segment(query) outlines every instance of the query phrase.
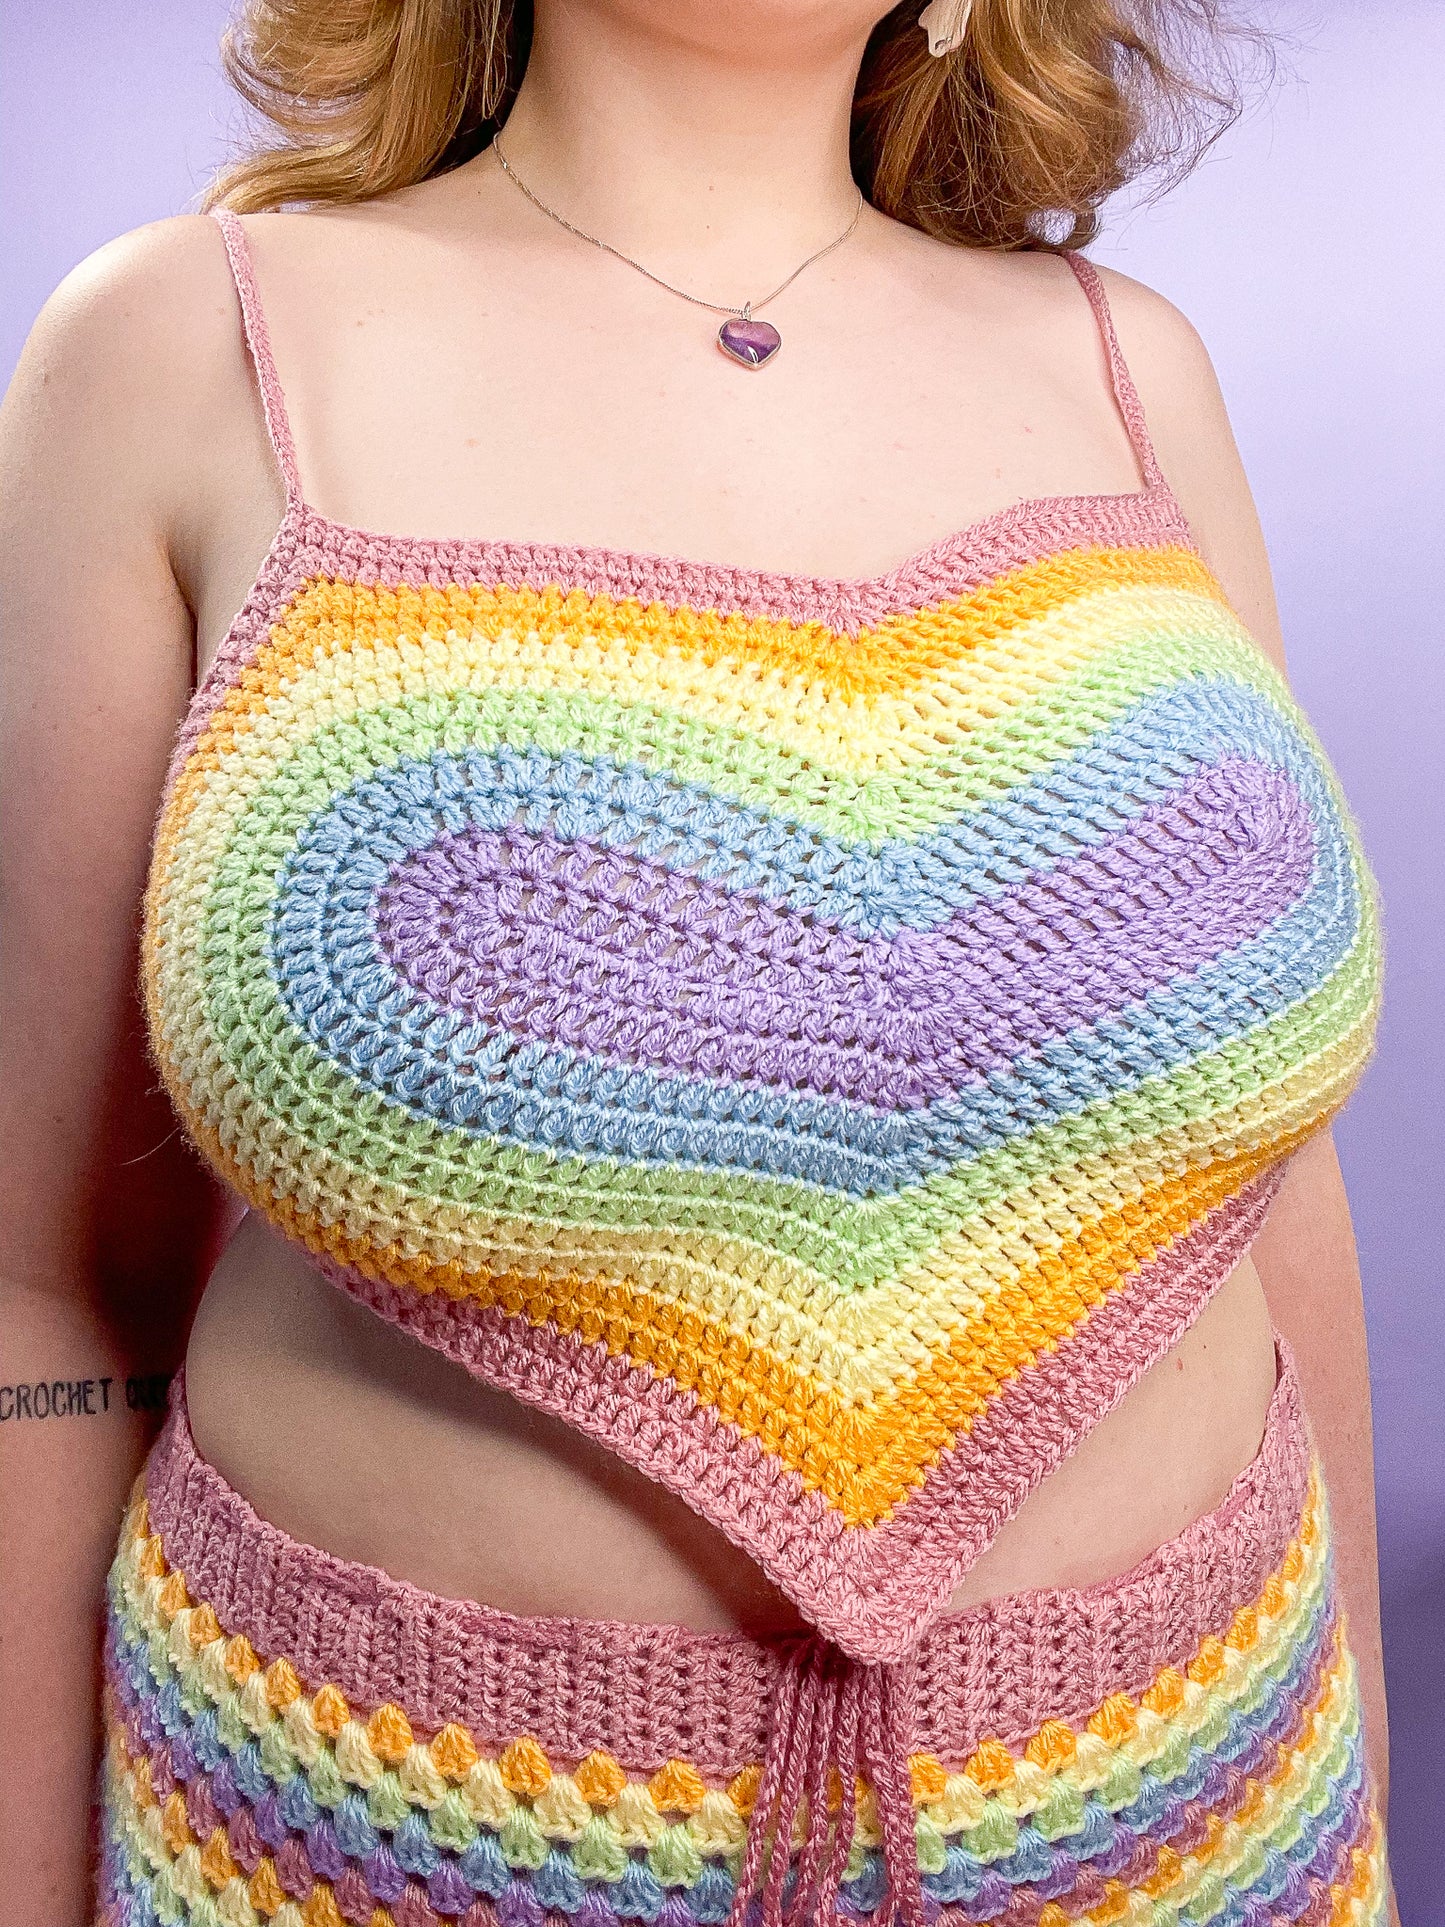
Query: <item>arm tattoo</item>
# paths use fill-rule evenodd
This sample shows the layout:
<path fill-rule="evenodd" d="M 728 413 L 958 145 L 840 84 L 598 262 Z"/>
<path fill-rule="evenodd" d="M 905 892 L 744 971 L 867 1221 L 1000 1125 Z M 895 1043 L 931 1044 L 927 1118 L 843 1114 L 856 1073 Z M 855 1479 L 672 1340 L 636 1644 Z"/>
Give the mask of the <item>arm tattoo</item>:
<path fill-rule="evenodd" d="M 111 1376 L 70 1379 L 65 1378 L 0 1384 L 0 1423 L 18 1420 L 102 1416 L 119 1407 L 121 1394 L 114 1389 L 118 1382 Z M 172 1373 L 127 1376 L 123 1383 L 124 1405 L 130 1411 L 163 1411 Z"/>

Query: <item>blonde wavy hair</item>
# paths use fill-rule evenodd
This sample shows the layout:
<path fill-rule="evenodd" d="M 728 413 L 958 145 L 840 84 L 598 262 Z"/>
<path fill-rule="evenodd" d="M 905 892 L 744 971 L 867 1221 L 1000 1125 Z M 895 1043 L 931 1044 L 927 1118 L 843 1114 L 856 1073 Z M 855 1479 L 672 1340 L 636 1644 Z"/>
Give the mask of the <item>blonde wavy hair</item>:
<path fill-rule="evenodd" d="M 879 210 L 947 242 L 1000 249 L 1079 247 L 1096 235 L 1100 204 L 1120 187 L 1151 174 L 1164 186 L 1184 173 L 1240 112 L 1238 69 L 1224 54 L 1227 44 L 1264 45 L 1259 32 L 1224 21 L 1222 0 L 975 0 L 964 46 L 952 56 L 932 58 L 916 20 L 922 0 L 906 0 L 884 18 L 870 36 L 853 102 L 853 167 L 861 189 Z M 481 150 L 504 119 L 522 77 L 531 36 L 532 0 L 245 0 L 222 45 L 227 76 L 263 126 L 259 144 L 217 178 L 205 200 L 245 213 L 287 205 L 356 203 L 445 172 Z"/>

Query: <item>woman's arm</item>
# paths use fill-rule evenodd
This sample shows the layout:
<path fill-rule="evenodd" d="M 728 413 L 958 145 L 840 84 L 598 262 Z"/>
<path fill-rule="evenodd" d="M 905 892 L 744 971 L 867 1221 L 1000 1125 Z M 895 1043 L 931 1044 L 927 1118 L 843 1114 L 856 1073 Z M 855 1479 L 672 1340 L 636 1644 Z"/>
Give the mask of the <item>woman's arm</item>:
<path fill-rule="evenodd" d="M 1388 1791 L 1388 1730 L 1381 1635 L 1370 1395 L 1363 1300 L 1350 1212 L 1332 1134 L 1327 1131 L 1303 1146 L 1290 1162 L 1285 1181 L 1252 1253 L 1266 1289 L 1271 1315 L 1294 1349 L 1312 1429 L 1325 1466 L 1335 1535 L 1338 1578 L 1358 1667 L 1370 1758 L 1383 1813 Z"/>
<path fill-rule="evenodd" d="M 86 1855 L 96 1732 L 97 1665 L 103 1580 L 124 1499 L 156 1425 L 160 1384 L 179 1362 L 195 1296 L 223 1227 L 227 1206 L 184 1146 L 146 1051 L 137 983 L 138 909 L 169 746 L 191 684 L 192 622 L 169 560 L 177 500 L 210 487 L 199 423 L 223 404 L 197 343 L 216 339 L 224 270 L 210 223 L 171 223 L 116 244 L 72 275 L 41 316 L 0 413 L 0 862 L 0 1552 L 0 1691 L 6 1739 L 0 1751 L 0 1927 L 80 1927 L 90 1916 Z"/>
<path fill-rule="evenodd" d="M 1326 1130 L 1297 1152 L 1251 1254 L 1264 1286 L 1272 1318 L 1295 1351 L 1309 1420 L 1329 1482 L 1339 1581 L 1358 1667 L 1370 1757 L 1383 1811 L 1388 1785 L 1388 1738 L 1380 1619 L 1369 1377 L 1362 1292 L 1352 1223 L 1332 1134 Z M 1162 465 L 1191 523 L 1202 553 L 1261 649 L 1287 677 L 1286 653 L 1265 542 L 1214 369 L 1196 331 L 1169 302 L 1125 276 L 1104 271 L 1121 341 L 1139 386 Z"/>

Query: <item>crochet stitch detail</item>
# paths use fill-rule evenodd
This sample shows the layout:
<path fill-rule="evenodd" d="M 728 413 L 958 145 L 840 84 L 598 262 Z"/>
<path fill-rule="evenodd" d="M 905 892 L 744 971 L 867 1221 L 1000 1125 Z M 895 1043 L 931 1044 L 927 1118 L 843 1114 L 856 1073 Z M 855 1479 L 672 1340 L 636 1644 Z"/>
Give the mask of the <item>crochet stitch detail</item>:
<path fill-rule="evenodd" d="M 357 1706 L 333 1683 L 304 1679 L 284 1654 L 264 1654 L 224 1622 L 170 1561 L 139 1495 L 126 1520 L 109 1585 L 104 1927 L 218 1921 L 229 1927 L 334 1927 L 339 1920 L 371 1927 L 543 1927 L 548 1917 L 587 1927 L 646 1920 L 670 1927 L 721 1927 L 732 1908 L 762 1774 L 755 1760 L 712 1774 L 679 1756 L 639 1772 L 621 1708 L 646 1694 L 619 1697 L 614 1746 L 561 1760 L 524 1732 L 504 1740 L 454 1721 L 427 1732 L 396 1702 Z M 1114 1691 L 1076 1720 L 1051 1718 L 1013 1745 L 988 1737 L 957 1761 L 915 1750 L 906 1758 L 916 1857 L 931 1918 L 949 1927 L 969 1921 L 1215 1923 L 1260 1919 L 1372 1926 L 1384 1918 L 1383 1844 L 1364 1772 L 1354 1667 L 1333 1602 L 1327 1507 L 1316 1468 L 1286 1551 L 1257 1594 L 1135 1693 Z M 886 1884 L 881 1819 L 870 1786 L 859 1782 L 843 1839 L 841 1918 L 879 1922 Z M 801 1816 L 787 1857 L 796 1865 L 807 1840 Z M 836 1823 L 845 1790 L 836 1785 L 823 1797 Z"/>
<path fill-rule="evenodd" d="M 1293 1154 L 1345 1104 L 1374 1048 L 1383 973 L 1378 893 L 1335 772 L 1284 681 L 1243 630 L 1153 468 L 1140 494 L 1024 503 L 870 581 L 830 583 L 601 551 L 378 538 L 328 522 L 302 502 L 253 288 L 246 313 L 288 482 L 288 512 L 264 571 L 179 731 L 145 898 L 144 982 L 155 1059 L 188 1132 L 219 1173 L 341 1286 L 492 1383 L 563 1417 L 680 1494 L 756 1559 L 814 1626 L 860 1662 L 899 1660 L 1022 1500 L 1190 1324 L 1254 1238 Z"/>

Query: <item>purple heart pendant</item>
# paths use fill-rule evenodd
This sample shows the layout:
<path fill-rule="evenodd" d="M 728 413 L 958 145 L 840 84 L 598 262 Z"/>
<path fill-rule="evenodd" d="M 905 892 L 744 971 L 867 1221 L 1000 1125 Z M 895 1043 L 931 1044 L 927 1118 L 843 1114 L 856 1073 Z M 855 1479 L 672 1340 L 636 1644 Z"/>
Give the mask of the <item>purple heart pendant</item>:
<path fill-rule="evenodd" d="M 745 315 L 725 320 L 718 332 L 718 345 L 727 356 L 744 367 L 759 368 L 772 359 L 781 347 L 781 334 L 771 324 Z"/>

